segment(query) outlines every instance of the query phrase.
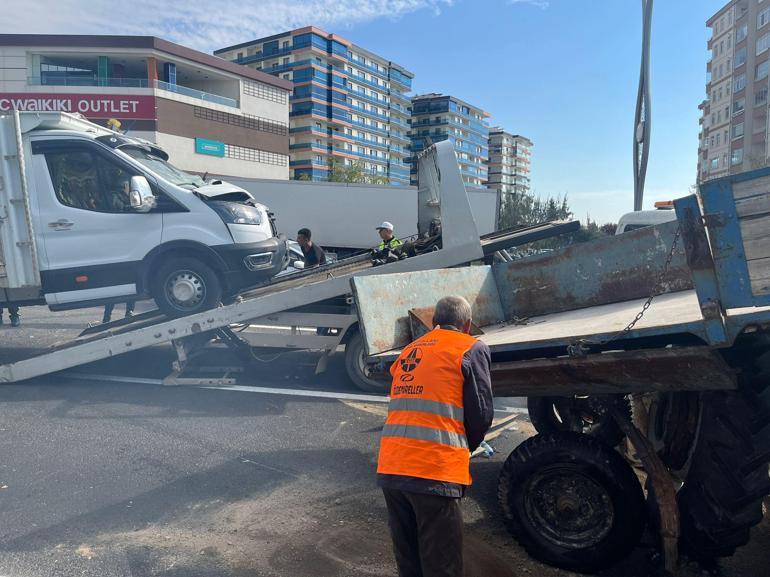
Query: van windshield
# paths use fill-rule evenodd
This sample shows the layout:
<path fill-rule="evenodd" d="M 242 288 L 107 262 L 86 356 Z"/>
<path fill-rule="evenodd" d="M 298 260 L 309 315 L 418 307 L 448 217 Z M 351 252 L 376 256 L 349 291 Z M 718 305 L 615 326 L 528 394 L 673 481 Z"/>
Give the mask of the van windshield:
<path fill-rule="evenodd" d="M 190 189 L 198 188 L 206 184 L 204 180 L 199 176 L 188 173 L 175 167 L 167 161 L 160 157 L 140 148 L 128 146 L 122 146 L 120 150 L 135 159 L 150 170 L 154 172 L 175 185 Z"/>

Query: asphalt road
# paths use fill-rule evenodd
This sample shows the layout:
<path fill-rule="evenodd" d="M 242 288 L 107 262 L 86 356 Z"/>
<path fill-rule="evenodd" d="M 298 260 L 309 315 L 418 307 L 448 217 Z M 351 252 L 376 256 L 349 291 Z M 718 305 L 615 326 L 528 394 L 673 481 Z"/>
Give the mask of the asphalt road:
<path fill-rule="evenodd" d="M 374 475 L 378 437 L 387 407 L 383 402 L 259 393 L 247 388 L 235 391 L 114 382 L 94 375 L 130 375 L 159 380 L 168 372 L 173 355 L 168 347 L 157 347 L 78 369 L 78 375 L 56 375 L 0 388 L 0 577 L 75 576 L 103 577 L 164 575 L 186 577 L 297 576 L 395 576 L 383 502 Z M 492 459 L 475 458 L 472 463 L 474 484 L 465 500 L 467 575 L 489 577 L 541 575 L 547 577 L 572 575 L 532 562 L 502 527 L 496 500 L 497 475 L 506 454 L 533 432 L 525 417 L 500 410 Z M 347 397 L 358 393 L 346 379 L 340 359 L 334 359 L 325 375 L 314 376 L 315 355 L 295 352 L 252 367 L 246 377 L 254 386 L 340 393 Z M 41 309 L 27 309 L 22 329 L 0 328 L 0 362 L 21 358 L 76 333 L 88 320 L 99 321 L 101 311 L 80 311 L 53 316 Z M 767 522 L 755 532 L 754 542 L 718 568 L 725 577 L 765 575 L 770 557 L 770 529 Z M 608 577 L 641 577 L 660 573 L 651 535 L 626 562 L 601 574 Z M 515 400 L 504 399 L 499 406 L 521 406 Z M 228 363 L 225 351 L 213 351 L 216 358 Z M 701 575 L 700 569 L 688 567 L 686 575 Z"/>

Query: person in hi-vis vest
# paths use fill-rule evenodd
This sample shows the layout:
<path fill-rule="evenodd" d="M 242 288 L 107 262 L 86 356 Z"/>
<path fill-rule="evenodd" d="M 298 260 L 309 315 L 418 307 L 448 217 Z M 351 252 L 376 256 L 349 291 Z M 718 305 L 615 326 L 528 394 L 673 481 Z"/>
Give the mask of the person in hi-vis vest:
<path fill-rule="evenodd" d="M 463 576 L 461 498 L 470 482 L 470 453 L 479 446 L 492 423 L 493 415 L 489 347 L 468 334 L 471 324 L 471 307 L 463 297 L 450 296 L 441 299 L 436 305 L 433 318 L 434 329 L 405 348 L 391 368 L 392 382 L 388 415 L 381 438 L 377 472 L 378 484 L 383 489 L 399 577 L 459 577 Z"/>

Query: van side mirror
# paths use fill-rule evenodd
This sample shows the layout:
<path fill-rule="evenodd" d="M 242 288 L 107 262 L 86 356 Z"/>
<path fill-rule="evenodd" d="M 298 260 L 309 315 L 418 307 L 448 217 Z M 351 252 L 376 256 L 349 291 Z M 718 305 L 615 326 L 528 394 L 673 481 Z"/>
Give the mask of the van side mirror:
<path fill-rule="evenodd" d="M 296 269 L 301 270 L 305 268 L 305 262 L 301 260 L 297 260 L 292 263 L 292 266 Z"/>
<path fill-rule="evenodd" d="M 148 212 L 156 206 L 156 200 L 149 183 L 145 176 L 132 176 L 130 180 L 129 189 L 129 202 L 132 211 L 139 212 Z"/>

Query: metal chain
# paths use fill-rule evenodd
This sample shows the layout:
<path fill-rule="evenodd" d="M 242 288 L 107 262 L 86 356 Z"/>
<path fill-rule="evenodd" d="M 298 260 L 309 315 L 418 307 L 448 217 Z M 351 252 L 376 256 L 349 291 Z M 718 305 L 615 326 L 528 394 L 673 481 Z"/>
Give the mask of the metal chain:
<path fill-rule="evenodd" d="M 592 341 L 585 339 L 578 340 L 567 347 L 569 356 L 574 357 L 580 357 L 585 356 L 588 352 L 588 345 L 605 345 L 621 338 L 631 331 L 638 322 L 642 319 L 656 297 L 661 295 L 663 292 L 662 284 L 667 274 L 674 256 L 679 239 L 681 235 L 681 226 L 679 226 L 676 231 L 671 247 L 664 265 L 657 278 L 650 295 L 632 321 L 627 324 L 623 329 L 619 331 L 609 338 L 602 341 Z"/>

